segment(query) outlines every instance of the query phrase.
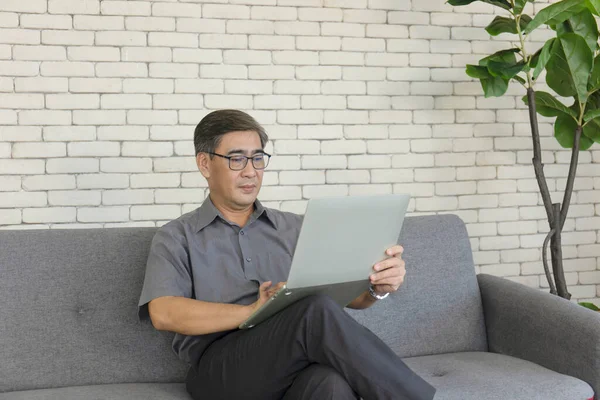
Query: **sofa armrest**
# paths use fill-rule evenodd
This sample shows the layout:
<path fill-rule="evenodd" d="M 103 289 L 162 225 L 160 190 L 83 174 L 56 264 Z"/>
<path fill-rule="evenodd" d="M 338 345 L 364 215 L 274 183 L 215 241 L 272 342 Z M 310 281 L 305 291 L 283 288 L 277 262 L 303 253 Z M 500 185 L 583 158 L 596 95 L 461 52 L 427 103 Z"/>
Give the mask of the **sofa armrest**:
<path fill-rule="evenodd" d="M 600 394 L 600 314 L 567 300 L 509 280 L 486 274 L 478 274 L 478 280 L 483 304 L 489 351 L 507 355 L 530 361 L 560 373 L 578 378 L 586 382 L 592 387 L 596 394 Z"/>

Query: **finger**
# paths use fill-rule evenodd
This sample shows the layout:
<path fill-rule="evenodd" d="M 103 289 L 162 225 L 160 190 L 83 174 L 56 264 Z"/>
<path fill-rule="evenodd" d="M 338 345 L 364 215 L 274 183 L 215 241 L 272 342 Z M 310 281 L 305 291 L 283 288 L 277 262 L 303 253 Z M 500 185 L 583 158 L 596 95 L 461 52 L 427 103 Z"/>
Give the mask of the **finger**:
<path fill-rule="evenodd" d="M 393 257 L 388 259 L 381 261 L 374 265 L 373 269 L 376 271 L 382 271 L 389 268 L 398 267 L 405 267 L 405 261 L 399 258 Z"/>
<path fill-rule="evenodd" d="M 404 247 L 400 245 L 394 245 L 386 250 L 386 255 L 394 257 L 395 256 L 399 254 L 401 255 L 404 251 Z"/>
<path fill-rule="evenodd" d="M 399 268 L 390 268 L 380 272 L 373 274 L 371 274 L 370 279 L 372 283 L 378 283 L 378 284 L 384 280 L 388 279 L 392 279 L 400 277 L 404 277 L 405 271 L 403 271 Z"/>

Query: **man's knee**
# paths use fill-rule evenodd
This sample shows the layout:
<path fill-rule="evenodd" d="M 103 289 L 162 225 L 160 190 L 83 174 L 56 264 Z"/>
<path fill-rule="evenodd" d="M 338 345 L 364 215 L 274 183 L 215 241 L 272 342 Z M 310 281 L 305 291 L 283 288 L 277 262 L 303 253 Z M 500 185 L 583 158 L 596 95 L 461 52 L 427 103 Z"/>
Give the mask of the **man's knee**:
<path fill-rule="evenodd" d="M 314 295 L 308 296 L 304 299 L 307 309 L 313 311 L 327 311 L 325 312 L 334 311 L 342 311 L 342 307 L 337 304 L 332 298 L 324 294 L 316 294 Z"/>
<path fill-rule="evenodd" d="M 358 397 L 348 383 L 338 372 L 331 368 L 320 364 L 312 364 L 300 372 L 284 398 L 284 400 L 310 399 L 353 400 L 358 399 Z"/>

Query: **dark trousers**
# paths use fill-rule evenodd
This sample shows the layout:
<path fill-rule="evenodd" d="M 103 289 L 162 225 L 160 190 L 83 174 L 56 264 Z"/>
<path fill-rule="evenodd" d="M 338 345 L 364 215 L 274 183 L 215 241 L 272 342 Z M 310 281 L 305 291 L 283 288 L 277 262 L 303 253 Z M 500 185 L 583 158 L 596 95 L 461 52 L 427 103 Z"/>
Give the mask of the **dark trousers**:
<path fill-rule="evenodd" d="M 366 400 L 392 399 L 399 400 L 432 400 L 436 390 L 424 380 L 413 372 L 397 355 L 372 332 L 357 322 L 327 296 L 317 295 L 303 299 L 251 329 L 235 331 L 211 344 L 201 358 L 195 372 L 191 367 L 186 380 L 186 387 L 194 400 L 241 399 L 269 400 L 326 399 L 356 399 L 360 396 Z"/>

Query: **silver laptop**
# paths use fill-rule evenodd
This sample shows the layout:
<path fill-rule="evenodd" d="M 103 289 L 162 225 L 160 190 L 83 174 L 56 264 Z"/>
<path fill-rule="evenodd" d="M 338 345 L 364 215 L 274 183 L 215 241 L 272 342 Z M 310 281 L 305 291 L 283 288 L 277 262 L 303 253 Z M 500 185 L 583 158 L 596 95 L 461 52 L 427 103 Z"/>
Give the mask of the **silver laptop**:
<path fill-rule="evenodd" d="M 293 303 L 309 295 L 324 293 L 329 296 L 343 308 L 367 290 L 369 286 L 369 276 L 373 271 L 374 264 L 386 258 L 385 250 L 397 244 L 399 236 L 410 199 L 410 195 L 404 194 L 391 195 L 336 197 L 313 199 L 309 200 L 293 258 L 287 283 L 260 308 L 238 327 L 242 329 L 249 329 Z"/>

